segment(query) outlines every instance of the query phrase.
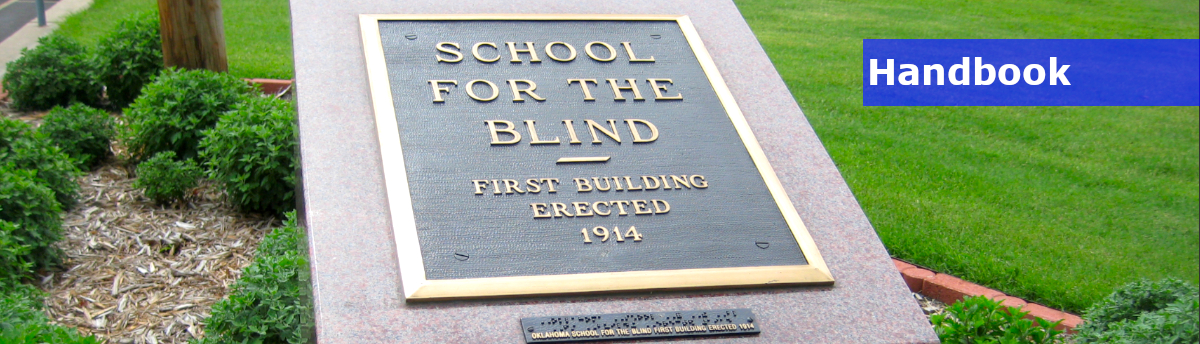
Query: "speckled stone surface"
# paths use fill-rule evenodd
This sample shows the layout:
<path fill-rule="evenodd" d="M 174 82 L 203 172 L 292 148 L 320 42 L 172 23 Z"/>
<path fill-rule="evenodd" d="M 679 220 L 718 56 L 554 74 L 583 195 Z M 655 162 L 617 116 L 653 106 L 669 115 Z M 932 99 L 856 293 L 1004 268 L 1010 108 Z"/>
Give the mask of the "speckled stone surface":
<path fill-rule="evenodd" d="M 680 340 L 708 343 L 915 343 L 938 341 L 860 207 L 790 93 L 733 3 L 726 1 L 608 1 L 604 2 L 516 1 L 357 1 L 291 0 L 302 167 L 302 213 L 309 230 L 319 343 L 524 343 L 519 321 L 523 317 L 584 314 L 736 308 L 753 308 L 763 333 L 757 336 L 691 338 Z M 415 14 L 482 13 L 664 14 L 689 15 L 750 124 L 837 281 L 835 286 L 644 293 L 405 304 L 401 290 L 357 15 L 376 13 Z"/>

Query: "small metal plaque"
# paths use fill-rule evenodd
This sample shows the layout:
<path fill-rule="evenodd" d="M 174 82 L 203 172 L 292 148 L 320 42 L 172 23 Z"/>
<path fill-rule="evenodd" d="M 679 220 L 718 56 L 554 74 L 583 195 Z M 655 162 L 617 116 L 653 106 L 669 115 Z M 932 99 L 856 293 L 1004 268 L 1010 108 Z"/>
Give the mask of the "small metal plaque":
<path fill-rule="evenodd" d="M 405 300 L 425 300 L 624 291 L 833 283 L 833 278 L 700 37 L 686 16 L 654 15 L 363 15 L 360 20 Z"/>
<path fill-rule="evenodd" d="M 526 343 L 545 343 L 599 341 L 653 338 L 758 334 L 760 331 L 752 310 L 744 309 L 733 309 L 663 312 L 626 313 L 591 315 L 523 318 L 521 321 Z"/>

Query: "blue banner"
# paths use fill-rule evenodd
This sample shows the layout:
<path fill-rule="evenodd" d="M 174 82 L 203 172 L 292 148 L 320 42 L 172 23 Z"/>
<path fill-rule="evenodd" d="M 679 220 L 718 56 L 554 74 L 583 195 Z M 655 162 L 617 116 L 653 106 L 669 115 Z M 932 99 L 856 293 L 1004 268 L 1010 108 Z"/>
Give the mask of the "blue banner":
<path fill-rule="evenodd" d="M 1161 40 L 989 39 L 937 40 L 933 39 L 865 39 L 863 43 L 863 106 L 1200 106 L 1200 39 Z"/>

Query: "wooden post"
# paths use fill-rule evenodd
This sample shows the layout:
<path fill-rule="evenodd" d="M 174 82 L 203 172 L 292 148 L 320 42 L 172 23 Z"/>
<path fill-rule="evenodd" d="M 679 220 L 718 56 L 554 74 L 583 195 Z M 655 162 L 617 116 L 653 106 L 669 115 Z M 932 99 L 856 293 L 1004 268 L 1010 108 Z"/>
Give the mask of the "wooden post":
<path fill-rule="evenodd" d="M 228 68 L 226 56 L 222 14 L 220 0 L 157 0 L 159 9 L 164 65 L 168 67 L 179 67 L 189 69 L 206 69 L 219 72 L 226 72 Z"/>

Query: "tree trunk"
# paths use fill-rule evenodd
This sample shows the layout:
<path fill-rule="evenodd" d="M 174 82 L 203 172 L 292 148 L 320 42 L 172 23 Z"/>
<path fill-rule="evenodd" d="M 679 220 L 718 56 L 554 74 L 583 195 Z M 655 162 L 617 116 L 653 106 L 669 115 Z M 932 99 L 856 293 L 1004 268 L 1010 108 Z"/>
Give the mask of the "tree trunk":
<path fill-rule="evenodd" d="M 219 72 L 226 72 L 228 68 L 225 50 L 225 41 L 220 0 L 157 0 L 159 9 L 164 65 L 168 67 L 179 67 L 189 69 L 206 69 Z"/>

